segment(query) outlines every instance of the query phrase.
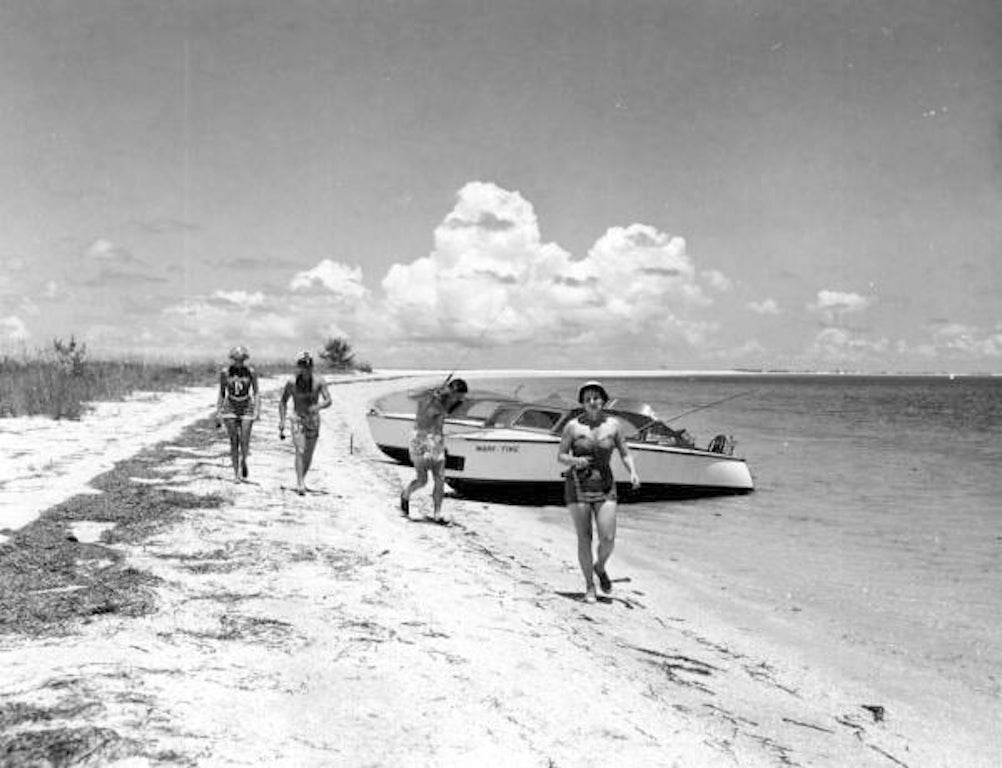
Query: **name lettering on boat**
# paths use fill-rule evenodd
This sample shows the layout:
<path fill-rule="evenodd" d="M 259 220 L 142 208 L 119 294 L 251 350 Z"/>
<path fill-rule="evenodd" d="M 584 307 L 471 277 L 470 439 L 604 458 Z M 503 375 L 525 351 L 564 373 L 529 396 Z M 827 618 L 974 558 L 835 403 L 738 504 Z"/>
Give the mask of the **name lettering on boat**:
<path fill-rule="evenodd" d="M 514 453 L 519 452 L 519 447 L 516 445 L 507 445 L 477 444 L 476 447 L 476 451 L 481 452 L 491 452 Z"/>

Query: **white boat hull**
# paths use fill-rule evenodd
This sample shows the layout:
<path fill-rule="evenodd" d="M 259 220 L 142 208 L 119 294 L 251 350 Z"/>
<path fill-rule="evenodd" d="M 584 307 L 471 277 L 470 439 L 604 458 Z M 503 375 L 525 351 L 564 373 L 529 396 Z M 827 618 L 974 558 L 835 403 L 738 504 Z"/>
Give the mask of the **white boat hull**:
<path fill-rule="evenodd" d="M 384 414 L 378 415 L 368 414 L 367 419 L 371 435 L 378 448 L 389 457 L 403 464 L 410 465 L 409 446 L 414 426 L 414 414 Z M 444 425 L 444 433 L 448 435 L 455 432 L 473 430 L 482 427 L 482 419 L 472 421 L 460 420 L 451 420 Z"/>
<path fill-rule="evenodd" d="M 562 497 L 565 467 L 557 461 L 559 436 L 549 433 L 512 429 L 491 429 L 446 436 L 447 457 L 446 479 L 455 490 L 463 495 L 523 498 L 544 498 L 549 501 Z M 617 455 L 613 456 L 614 479 L 621 499 L 681 498 L 685 497 L 749 493 L 755 488 L 747 463 L 741 458 L 703 450 L 629 441 L 629 447 L 642 482 L 642 488 L 636 493 L 630 489 L 628 472 Z"/>

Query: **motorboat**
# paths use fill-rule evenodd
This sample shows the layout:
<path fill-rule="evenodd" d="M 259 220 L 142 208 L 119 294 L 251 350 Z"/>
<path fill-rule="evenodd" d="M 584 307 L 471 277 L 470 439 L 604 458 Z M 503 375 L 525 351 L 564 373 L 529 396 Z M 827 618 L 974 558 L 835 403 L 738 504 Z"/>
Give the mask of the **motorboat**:
<path fill-rule="evenodd" d="M 563 498 L 564 473 L 569 469 L 556 460 L 563 426 L 582 412 L 581 408 L 512 403 L 501 406 L 480 427 L 446 434 L 446 481 L 461 496 L 553 504 Z M 616 399 L 607 405 L 605 412 L 620 421 L 642 483 L 640 490 L 631 489 L 628 472 L 617 455 L 611 458 L 619 499 L 631 501 L 750 493 L 755 488 L 747 462 L 734 454 L 734 440 L 727 435 L 717 435 L 700 449 L 686 430 L 676 430 L 658 418 L 649 405 Z"/>
<path fill-rule="evenodd" d="M 390 458 L 403 464 L 410 465 L 409 448 L 415 417 L 416 401 L 406 392 L 395 392 L 373 401 L 367 412 L 367 420 L 371 435 L 378 448 Z M 445 420 L 443 426 L 444 435 L 483 428 L 490 417 L 501 407 L 521 402 L 515 397 L 487 390 L 470 390 L 464 400 Z"/>

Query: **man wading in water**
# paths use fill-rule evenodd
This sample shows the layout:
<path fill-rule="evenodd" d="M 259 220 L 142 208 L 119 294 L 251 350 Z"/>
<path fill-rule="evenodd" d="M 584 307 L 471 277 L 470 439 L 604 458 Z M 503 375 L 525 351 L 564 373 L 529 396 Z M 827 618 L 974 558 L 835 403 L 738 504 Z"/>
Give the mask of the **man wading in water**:
<path fill-rule="evenodd" d="M 292 438 L 295 450 L 295 468 L 297 480 L 297 494 L 302 495 L 306 494 L 305 477 L 311 465 L 313 455 L 319 435 L 320 417 L 319 411 L 332 405 L 326 382 L 313 376 L 313 357 L 307 350 L 297 356 L 297 373 L 294 379 L 286 382 L 279 404 L 279 437 L 284 440 L 287 402 L 291 397 L 294 405 L 294 413 L 291 419 Z"/>
<path fill-rule="evenodd" d="M 416 478 L 407 486 L 400 498 L 400 508 L 403 515 L 408 517 L 410 495 L 427 483 L 429 469 L 433 479 L 433 520 L 446 524 L 452 523 L 451 518 L 442 518 L 441 513 L 444 489 L 445 448 L 443 431 L 445 418 L 462 403 L 468 390 L 466 382 L 461 379 L 453 379 L 449 383 L 417 395 L 418 402 L 411 442 L 409 446 L 409 456 L 417 472 Z"/>

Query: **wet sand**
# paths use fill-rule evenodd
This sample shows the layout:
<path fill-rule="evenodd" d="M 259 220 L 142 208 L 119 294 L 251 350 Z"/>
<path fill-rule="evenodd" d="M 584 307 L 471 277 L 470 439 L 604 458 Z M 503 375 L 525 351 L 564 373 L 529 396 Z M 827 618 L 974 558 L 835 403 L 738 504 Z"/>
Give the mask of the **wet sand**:
<path fill-rule="evenodd" d="M 697 589 L 654 579 L 650 573 L 618 558 L 613 594 L 594 605 L 583 604 L 570 526 L 562 533 L 525 508 L 448 498 L 458 524 L 448 528 L 419 520 L 430 507 L 427 489 L 414 496 L 411 521 L 400 517 L 396 498 L 412 471 L 388 462 L 371 443 L 364 421 L 365 404 L 378 394 L 410 386 L 413 378 L 333 383 L 334 408 L 326 411 L 308 496 L 296 496 L 291 445 L 277 440 L 277 397 L 270 389 L 254 438 L 249 484 L 233 483 L 225 440 L 205 420 L 100 478 L 98 492 L 71 499 L 18 530 L 0 548 L 0 617 L 21 617 L 0 624 L 0 758 L 6 765 L 41 764 L 52 754 L 117 765 L 256 765 L 801 766 L 986 765 L 968 734 L 933 732 L 907 707 L 763 641 L 752 616 L 743 627 L 724 624 L 702 607 Z M 11 590 L 14 556 L 39 564 L 59 555 L 61 580 Z"/>

